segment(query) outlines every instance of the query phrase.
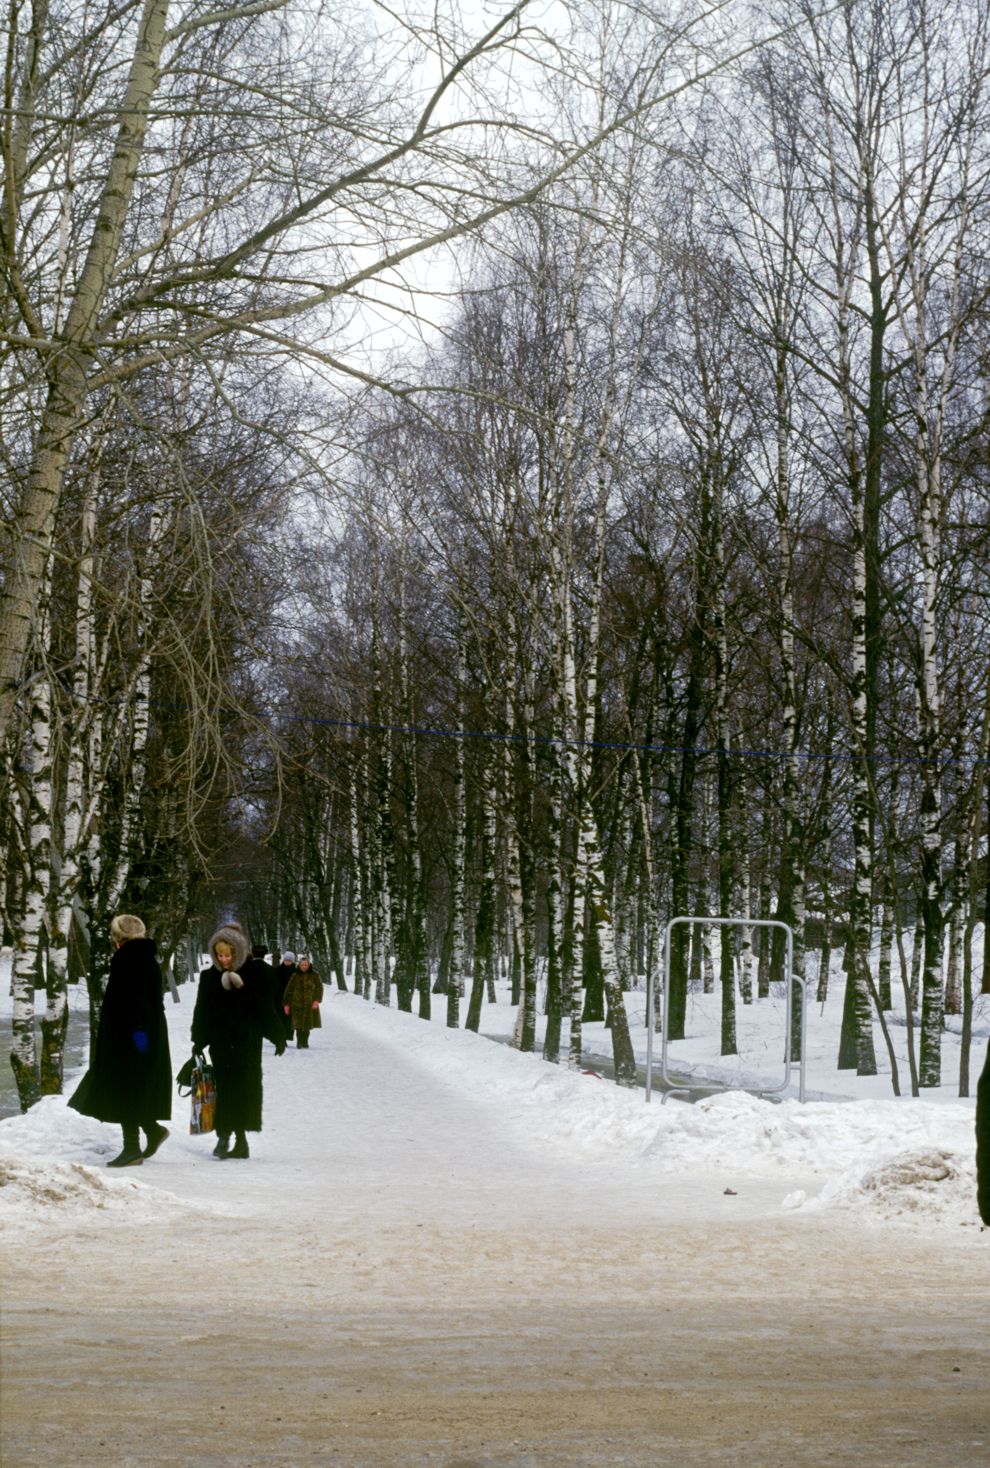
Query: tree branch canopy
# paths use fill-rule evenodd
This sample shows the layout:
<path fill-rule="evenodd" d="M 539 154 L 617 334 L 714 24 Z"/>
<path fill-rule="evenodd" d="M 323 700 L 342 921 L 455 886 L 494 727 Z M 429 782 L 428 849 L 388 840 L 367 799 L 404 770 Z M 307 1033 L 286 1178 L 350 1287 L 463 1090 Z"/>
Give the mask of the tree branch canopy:
<path fill-rule="evenodd" d="M 0 589 L 0 736 L 16 702 L 67 464 L 91 397 L 191 352 L 228 351 L 239 330 L 314 315 L 352 297 L 355 290 L 535 202 L 621 131 L 650 128 L 672 102 L 757 50 L 770 36 L 735 42 L 723 23 L 724 4 L 689 6 L 669 19 L 632 5 L 617 24 L 616 75 L 623 77 L 605 111 L 587 104 L 594 79 L 580 13 L 570 34 L 565 11 L 555 35 L 526 23 L 530 0 L 520 0 L 474 41 L 438 10 L 424 42 L 409 25 L 296 8 L 290 0 L 193 11 L 170 27 L 168 0 L 121 9 L 79 38 L 74 0 L 51 10 L 36 10 L 12 44 L 20 130 L 17 148 L 8 140 L 0 242 L 9 392 L 25 423 L 6 574 Z M 543 75 L 568 92 L 566 109 L 548 108 L 540 87 Z M 311 261 L 319 255 L 325 284 L 313 290 Z M 86 129 L 75 127 L 74 108 L 88 117 Z M 35 436 L 25 430 L 32 413 L 41 424 Z M 298 287 L 284 290 L 298 267 Z"/>

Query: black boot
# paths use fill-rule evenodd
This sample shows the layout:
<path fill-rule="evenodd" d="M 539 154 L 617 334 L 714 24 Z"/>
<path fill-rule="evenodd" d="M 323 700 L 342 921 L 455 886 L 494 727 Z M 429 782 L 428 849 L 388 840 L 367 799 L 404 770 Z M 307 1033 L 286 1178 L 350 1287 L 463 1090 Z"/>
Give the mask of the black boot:
<path fill-rule="evenodd" d="M 234 1145 L 226 1155 L 228 1160 L 245 1160 L 249 1158 L 250 1154 L 245 1132 L 236 1132 Z"/>
<path fill-rule="evenodd" d="M 143 1164 L 143 1159 L 139 1144 L 139 1133 L 137 1125 L 123 1125 L 122 1129 L 123 1135 L 123 1147 L 121 1152 L 114 1158 L 108 1161 L 107 1166 L 117 1168 Z"/>
<path fill-rule="evenodd" d="M 215 1147 L 212 1154 L 219 1159 L 224 1159 L 229 1155 L 230 1145 L 230 1138 L 229 1134 L 218 1134 L 218 1139 Z"/>
<path fill-rule="evenodd" d="M 144 1128 L 147 1140 L 146 1145 L 142 1153 L 144 1160 L 152 1157 L 170 1134 L 169 1129 L 161 1125 L 157 1121 L 152 1121 Z"/>

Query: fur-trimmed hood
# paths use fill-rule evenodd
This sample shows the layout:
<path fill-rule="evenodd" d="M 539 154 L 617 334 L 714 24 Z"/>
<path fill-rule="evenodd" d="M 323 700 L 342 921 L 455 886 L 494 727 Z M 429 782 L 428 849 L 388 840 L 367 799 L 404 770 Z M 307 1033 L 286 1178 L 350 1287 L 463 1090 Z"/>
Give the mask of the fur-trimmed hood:
<path fill-rule="evenodd" d="M 229 945 L 233 954 L 233 960 L 230 970 L 221 970 L 223 987 L 228 989 L 243 987 L 243 981 L 236 971 L 242 968 L 250 956 L 250 949 L 246 934 L 239 924 L 233 922 L 222 925 L 209 939 L 209 951 L 215 967 L 220 968 L 216 961 L 215 945 L 222 941 Z"/>

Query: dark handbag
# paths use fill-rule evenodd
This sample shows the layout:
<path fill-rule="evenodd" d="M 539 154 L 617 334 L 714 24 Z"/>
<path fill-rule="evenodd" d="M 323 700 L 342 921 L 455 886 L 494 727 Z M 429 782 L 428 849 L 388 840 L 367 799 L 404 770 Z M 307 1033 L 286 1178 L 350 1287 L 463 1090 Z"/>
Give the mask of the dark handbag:
<path fill-rule="evenodd" d="M 181 1067 L 176 1076 L 176 1084 L 181 1096 L 190 1093 L 192 1089 L 194 1069 L 198 1059 L 202 1061 L 203 1057 L 197 1057 L 195 1051 Z"/>

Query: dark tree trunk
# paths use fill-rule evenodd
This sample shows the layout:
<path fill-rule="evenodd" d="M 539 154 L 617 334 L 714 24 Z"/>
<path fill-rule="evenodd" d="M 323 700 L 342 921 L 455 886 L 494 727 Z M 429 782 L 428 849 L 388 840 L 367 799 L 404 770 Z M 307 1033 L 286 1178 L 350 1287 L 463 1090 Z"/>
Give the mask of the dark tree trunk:
<path fill-rule="evenodd" d="M 595 924 L 588 922 L 586 926 L 583 954 L 583 969 L 584 999 L 582 1022 L 602 1022 L 605 1018 L 604 988 L 601 961 Z"/>
<path fill-rule="evenodd" d="M 856 1070 L 858 1062 L 857 1026 L 855 996 L 855 979 L 853 969 L 853 957 L 851 940 L 847 940 L 843 956 L 843 967 L 846 977 L 845 990 L 837 1065 L 838 1070 Z"/>

